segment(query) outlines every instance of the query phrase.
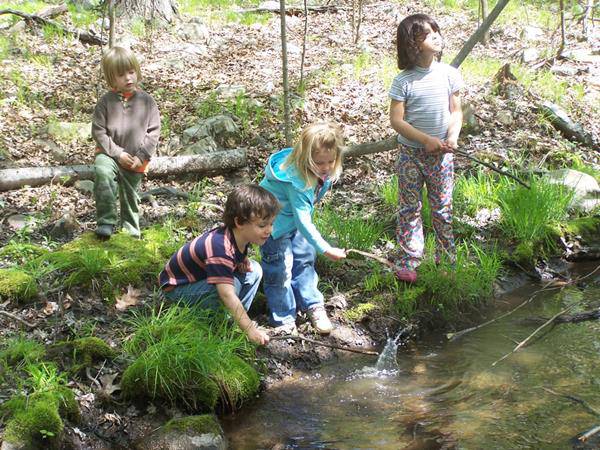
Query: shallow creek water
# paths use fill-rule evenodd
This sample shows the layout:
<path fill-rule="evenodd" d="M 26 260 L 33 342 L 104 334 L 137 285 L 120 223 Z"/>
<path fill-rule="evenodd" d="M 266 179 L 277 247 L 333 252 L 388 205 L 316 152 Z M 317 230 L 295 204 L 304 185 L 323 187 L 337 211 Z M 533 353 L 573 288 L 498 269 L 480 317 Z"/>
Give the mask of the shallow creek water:
<path fill-rule="evenodd" d="M 504 319 L 450 342 L 443 336 L 432 336 L 414 346 L 398 348 L 396 370 L 376 370 L 376 357 L 352 356 L 271 389 L 237 415 L 221 418 L 231 449 L 434 449 L 441 448 L 490 449 L 571 449 L 573 437 L 600 424 L 600 418 L 592 416 L 581 405 L 544 390 L 548 387 L 557 393 L 576 396 L 600 411 L 600 321 L 558 325 L 539 339 L 492 367 L 492 363 L 510 351 L 540 325 L 526 322 L 522 319 L 536 316 L 551 317 L 568 306 L 574 305 L 569 314 L 599 306 L 600 288 L 597 281 L 584 289 L 573 287 L 543 293 L 526 306 Z M 488 318 L 502 314 L 528 298 L 537 287 L 528 286 L 498 299 L 495 309 L 488 313 Z"/>

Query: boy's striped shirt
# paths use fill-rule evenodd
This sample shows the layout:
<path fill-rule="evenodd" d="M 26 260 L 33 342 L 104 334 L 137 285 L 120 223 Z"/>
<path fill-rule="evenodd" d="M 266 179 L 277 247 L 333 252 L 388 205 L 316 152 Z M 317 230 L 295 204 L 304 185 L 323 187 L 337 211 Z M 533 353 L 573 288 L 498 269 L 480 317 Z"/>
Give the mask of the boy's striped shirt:
<path fill-rule="evenodd" d="M 249 261 L 247 257 L 247 246 L 243 253 L 238 250 L 232 230 L 224 226 L 220 226 L 209 231 L 182 246 L 170 259 L 159 276 L 160 287 L 168 291 L 178 286 L 205 280 L 210 284 L 228 284 L 233 285 L 233 272 L 247 272 L 251 270 Z"/>

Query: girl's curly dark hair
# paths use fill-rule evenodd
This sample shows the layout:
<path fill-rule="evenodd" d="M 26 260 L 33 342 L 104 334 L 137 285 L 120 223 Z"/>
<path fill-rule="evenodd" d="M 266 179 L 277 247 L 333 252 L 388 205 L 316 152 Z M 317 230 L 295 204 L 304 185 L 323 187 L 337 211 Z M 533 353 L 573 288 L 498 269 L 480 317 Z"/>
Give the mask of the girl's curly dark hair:
<path fill-rule="evenodd" d="M 398 26 L 397 31 L 397 58 L 398 68 L 401 70 L 414 68 L 418 59 L 420 43 L 426 38 L 427 34 L 425 30 L 425 25 L 428 24 L 434 32 L 440 33 L 440 29 L 437 23 L 429 16 L 425 14 L 416 14 L 405 17 Z M 438 62 L 441 58 L 441 51 L 437 56 Z"/>

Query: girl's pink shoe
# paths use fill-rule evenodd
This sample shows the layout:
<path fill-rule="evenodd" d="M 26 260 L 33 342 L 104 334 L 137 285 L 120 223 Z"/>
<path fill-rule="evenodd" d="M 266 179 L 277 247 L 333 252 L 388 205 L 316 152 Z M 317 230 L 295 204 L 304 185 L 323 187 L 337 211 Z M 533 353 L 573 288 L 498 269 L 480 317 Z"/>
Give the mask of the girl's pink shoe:
<path fill-rule="evenodd" d="M 395 274 L 396 278 L 401 281 L 409 283 L 416 283 L 417 279 L 417 272 L 413 270 L 407 269 L 400 269 L 395 272 Z"/>

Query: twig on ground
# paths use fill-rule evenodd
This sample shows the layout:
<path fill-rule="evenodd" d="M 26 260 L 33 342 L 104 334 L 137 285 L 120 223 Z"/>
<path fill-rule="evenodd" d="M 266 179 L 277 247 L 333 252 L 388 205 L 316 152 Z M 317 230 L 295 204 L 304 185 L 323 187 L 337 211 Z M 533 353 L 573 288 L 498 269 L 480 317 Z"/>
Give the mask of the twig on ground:
<path fill-rule="evenodd" d="M 379 355 L 379 353 L 375 351 L 356 348 L 343 346 L 334 344 L 330 344 L 307 338 L 303 336 L 285 335 L 287 336 L 276 336 L 270 337 L 270 341 L 277 340 L 284 340 L 291 339 L 296 341 L 307 342 L 320 346 L 351 352 L 356 353 L 371 355 Z"/>
<path fill-rule="evenodd" d="M 347 253 L 351 253 L 351 252 L 359 254 L 368 258 L 373 259 L 383 264 L 393 270 L 395 270 L 395 267 L 393 263 L 385 258 L 371 253 L 355 249 L 345 249 L 346 254 Z"/>
<path fill-rule="evenodd" d="M 563 314 L 573 307 L 575 305 L 570 305 L 554 316 L 539 327 L 531 334 L 524 340 L 519 343 L 513 350 L 496 361 L 492 365 L 493 368 L 498 363 L 505 359 L 526 345 L 537 333 L 548 325 L 552 323 L 557 317 Z"/>
<path fill-rule="evenodd" d="M 30 329 L 32 329 L 36 327 L 36 325 L 26 321 L 17 316 L 7 312 L 7 311 L 0 310 L 0 315 L 4 316 L 11 319 L 21 323 Z"/>

